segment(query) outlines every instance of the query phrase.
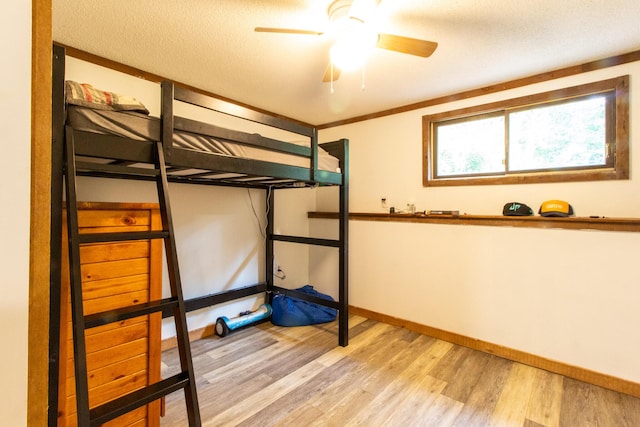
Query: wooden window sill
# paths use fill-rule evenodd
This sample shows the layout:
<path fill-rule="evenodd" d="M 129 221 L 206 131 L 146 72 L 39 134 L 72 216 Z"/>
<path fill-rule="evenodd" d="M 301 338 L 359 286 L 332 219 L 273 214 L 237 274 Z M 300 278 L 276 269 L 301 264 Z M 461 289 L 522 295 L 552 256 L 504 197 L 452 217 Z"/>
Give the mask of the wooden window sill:
<path fill-rule="evenodd" d="M 352 212 L 348 214 L 350 220 L 390 222 L 406 222 L 440 224 L 467 225 L 514 227 L 571 229 L 634 232 L 640 232 L 640 218 L 617 218 L 601 217 L 597 218 L 585 217 L 543 217 L 539 216 L 517 217 L 482 215 L 473 215 L 463 214 L 458 216 L 446 215 L 406 214 L 372 213 L 356 213 Z M 332 212 L 309 212 L 307 217 L 319 219 L 337 219 L 339 214 Z"/>

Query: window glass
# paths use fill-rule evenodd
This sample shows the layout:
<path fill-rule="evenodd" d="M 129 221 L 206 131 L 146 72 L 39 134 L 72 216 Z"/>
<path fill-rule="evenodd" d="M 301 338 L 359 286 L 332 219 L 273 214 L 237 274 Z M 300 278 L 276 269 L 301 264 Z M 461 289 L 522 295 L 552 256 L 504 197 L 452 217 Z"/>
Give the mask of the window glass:
<path fill-rule="evenodd" d="M 504 171 L 504 116 L 500 115 L 496 117 L 482 117 L 460 122 L 456 121 L 449 123 L 445 122 L 437 126 L 436 130 L 437 150 L 437 176 L 448 176 L 482 174 L 489 174 Z"/>
<path fill-rule="evenodd" d="M 606 99 L 605 94 L 593 97 L 569 101 L 554 105 L 534 107 L 508 114 L 509 125 L 509 158 L 508 171 L 542 170 L 596 166 L 606 166 L 606 123 L 605 119 Z"/>

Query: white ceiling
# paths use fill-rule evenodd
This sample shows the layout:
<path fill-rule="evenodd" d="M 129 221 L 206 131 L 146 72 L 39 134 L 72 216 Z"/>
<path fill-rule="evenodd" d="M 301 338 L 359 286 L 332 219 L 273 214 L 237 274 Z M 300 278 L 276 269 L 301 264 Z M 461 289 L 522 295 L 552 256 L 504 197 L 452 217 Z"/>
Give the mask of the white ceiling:
<path fill-rule="evenodd" d="M 440 45 L 429 59 L 378 49 L 367 62 L 364 75 L 365 89 L 361 89 L 361 72 L 343 73 L 330 92 L 330 84 L 321 82 L 328 61 L 328 53 L 331 41 L 328 36 L 290 35 L 253 32 L 256 26 L 324 30 L 328 24 L 327 9 L 332 0 L 289 0 L 269 1 L 246 0 L 53 0 L 53 37 L 55 41 L 272 112 L 317 125 L 377 112 L 463 91 L 634 51 L 640 49 L 640 0 L 383 0 L 378 7 L 375 22 L 379 32 L 435 41 Z"/>

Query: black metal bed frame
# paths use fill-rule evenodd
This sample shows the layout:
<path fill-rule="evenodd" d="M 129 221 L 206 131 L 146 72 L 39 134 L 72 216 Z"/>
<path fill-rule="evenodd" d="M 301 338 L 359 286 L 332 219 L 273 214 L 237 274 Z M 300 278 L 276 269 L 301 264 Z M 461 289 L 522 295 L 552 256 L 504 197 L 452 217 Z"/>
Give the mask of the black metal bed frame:
<path fill-rule="evenodd" d="M 348 140 L 344 139 L 319 145 L 339 159 L 341 172 L 329 172 L 318 168 L 318 134 L 316 128 L 246 108 L 179 87 L 166 80 L 162 85 L 162 144 L 169 182 L 265 189 L 268 211 L 266 239 L 266 282 L 183 301 L 187 312 L 265 292 L 269 303 L 274 294 L 281 293 L 338 310 L 338 345 L 348 346 L 348 179 L 349 163 Z M 51 260 L 49 372 L 49 426 L 57 425 L 60 296 L 62 248 L 62 218 L 65 139 L 72 138 L 76 156 L 83 157 L 75 162 L 79 175 L 126 179 L 151 179 L 140 164 L 154 164 L 158 155 L 154 151 L 155 143 L 79 131 L 65 125 L 66 107 L 64 99 L 65 51 L 62 46 L 53 46 L 51 213 Z M 271 190 L 302 187 L 303 186 L 339 186 L 339 236 L 336 240 L 274 234 L 274 196 Z M 338 249 L 338 301 L 330 301 L 273 285 L 274 245 L 276 241 L 332 247 Z M 269 162 L 224 156 L 173 147 L 173 130 L 187 131 L 309 159 L 309 167 L 292 166 Z M 174 100 L 180 101 L 291 132 L 310 138 L 310 148 L 174 116 L 173 111 Z M 110 160 L 106 163 L 94 163 L 86 158 Z"/>

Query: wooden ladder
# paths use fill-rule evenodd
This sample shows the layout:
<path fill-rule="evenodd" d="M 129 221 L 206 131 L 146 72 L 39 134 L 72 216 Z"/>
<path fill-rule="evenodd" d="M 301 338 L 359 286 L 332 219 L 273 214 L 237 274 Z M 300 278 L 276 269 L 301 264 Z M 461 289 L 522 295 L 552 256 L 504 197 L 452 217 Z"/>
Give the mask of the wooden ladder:
<path fill-rule="evenodd" d="M 77 409 L 78 426 L 98 426 L 124 414 L 180 389 L 184 389 L 189 426 L 201 426 L 197 394 L 186 319 L 168 192 L 168 182 L 162 142 L 155 142 L 155 168 L 151 169 L 112 164 L 102 164 L 79 161 L 75 155 L 73 131 L 66 133 L 64 148 L 64 171 L 68 230 L 70 285 Z M 181 372 L 172 376 L 94 408 L 89 407 L 85 330 L 107 324 L 159 312 L 165 317 L 173 317 L 175 322 Z M 85 316 L 83 312 L 83 297 L 80 264 L 80 245 L 89 243 L 130 241 L 163 238 L 172 297 Z M 80 234 L 79 229 L 76 187 L 77 170 L 116 174 L 120 177 L 125 175 L 133 177 L 150 176 L 156 181 L 163 230 L 156 231 Z"/>

